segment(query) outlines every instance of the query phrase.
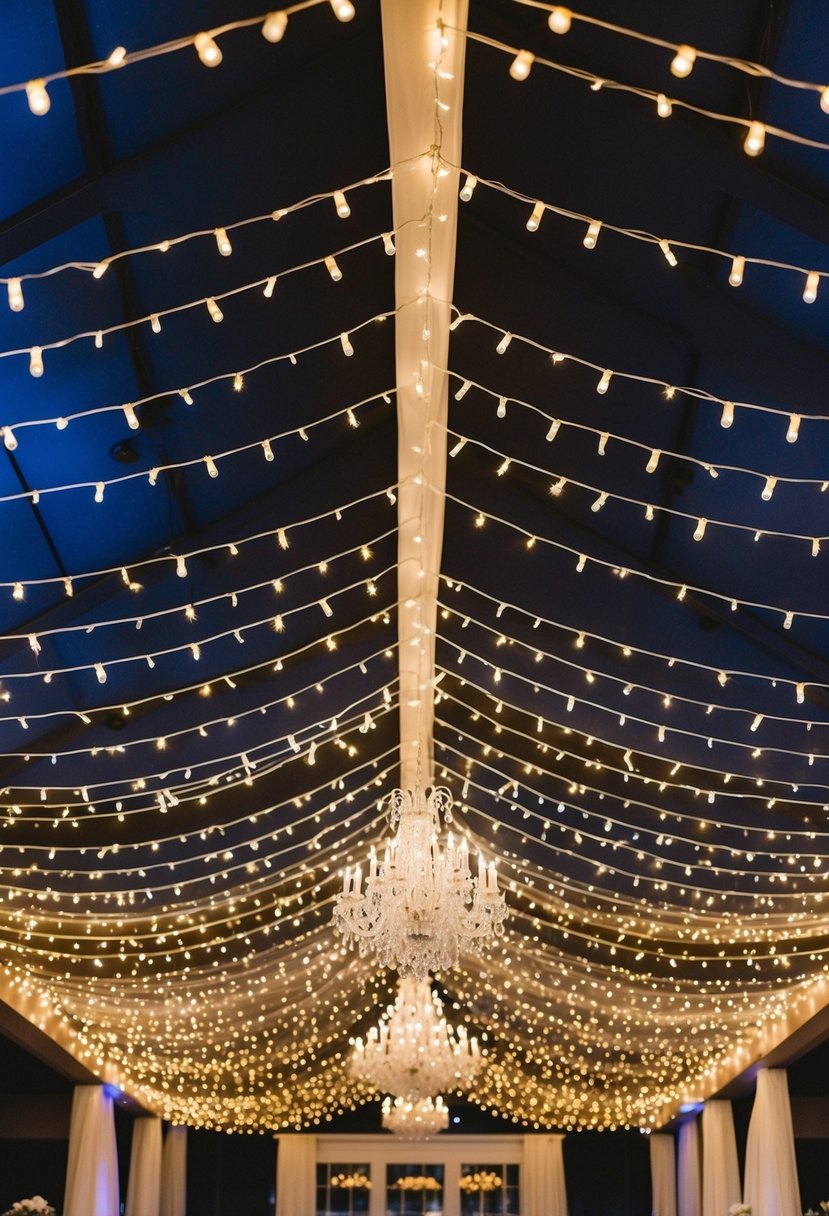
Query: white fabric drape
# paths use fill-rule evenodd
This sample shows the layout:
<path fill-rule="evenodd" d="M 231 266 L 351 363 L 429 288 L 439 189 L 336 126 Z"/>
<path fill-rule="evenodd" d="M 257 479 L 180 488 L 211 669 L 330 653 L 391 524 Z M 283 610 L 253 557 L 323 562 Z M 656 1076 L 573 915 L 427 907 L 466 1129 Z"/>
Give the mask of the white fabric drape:
<path fill-rule="evenodd" d="M 751 1206 L 753 1216 L 799 1216 L 801 1209 L 791 1114 L 786 1072 L 782 1069 L 769 1069 L 758 1072 L 755 1098 L 748 1131 L 743 1202 Z"/>
<path fill-rule="evenodd" d="M 288 1135 L 277 1137 L 278 1144 L 276 1182 L 276 1216 L 316 1216 L 316 1137 L 309 1135 Z"/>
<path fill-rule="evenodd" d="M 186 1169 L 187 1129 L 183 1126 L 170 1126 L 165 1136 L 162 1155 L 160 1202 L 160 1216 L 186 1216 Z"/>
<path fill-rule="evenodd" d="M 435 636 L 444 516 L 448 403 L 448 354 L 455 259 L 458 194 L 458 172 L 438 175 L 439 164 L 430 151 L 436 140 L 435 62 L 440 57 L 440 137 L 443 162 L 461 165 L 461 149 L 465 40 L 449 31 L 467 27 L 467 0 L 381 0 L 390 159 L 393 168 L 392 197 L 395 238 L 395 323 L 398 444 L 398 645 L 401 784 L 408 787 L 432 782 Z M 446 45 L 441 48 L 437 17 L 447 25 Z M 426 215 L 441 216 L 441 222 L 422 224 Z"/>
<path fill-rule="evenodd" d="M 102 1086 L 79 1086 L 74 1089 L 70 1125 L 67 1172 L 63 1211 L 64 1216 L 119 1216 L 119 1191 L 113 1103 Z"/>
<path fill-rule="evenodd" d="M 730 1101 L 712 1100 L 705 1103 L 702 1116 L 703 1163 L 702 1216 L 726 1216 L 731 1205 L 739 1203 L 741 1199 L 740 1179 L 732 1107 Z"/>
<path fill-rule="evenodd" d="M 524 1136 L 521 1181 L 521 1202 L 522 1216 L 567 1216 L 567 1201 L 562 1146 L 563 1136 L 559 1135 Z"/>
<path fill-rule="evenodd" d="M 674 1137 L 666 1134 L 654 1134 L 649 1137 L 650 1160 L 652 1191 L 652 1203 L 651 1208 L 653 1216 L 677 1216 L 676 1181 L 676 1157 Z M 725 1211 L 719 1216 L 726 1216 Z"/>
<path fill-rule="evenodd" d="M 701 1187 L 698 1120 L 694 1118 L 680 1124 L 678 1139 L 677 1189 L 678 1195 L 678 1216 L 701 1216 Z"/>
<path fill-rule="evenodd" d="M 162 1135 L 161 1119 L 155 1117 L 142 1117 L 134 1119 L 133 1128 L 125 1216 L 159 1216 L 161 1175 Z"/>

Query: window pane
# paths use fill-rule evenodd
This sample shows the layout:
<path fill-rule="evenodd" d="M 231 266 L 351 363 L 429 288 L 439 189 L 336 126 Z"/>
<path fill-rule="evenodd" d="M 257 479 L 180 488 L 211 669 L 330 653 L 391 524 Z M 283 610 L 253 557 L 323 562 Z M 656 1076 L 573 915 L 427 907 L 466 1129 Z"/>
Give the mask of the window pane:
<path fill-rule="evenodd" d="M 413 1164 L 389 1164 L 387 1168 L 387 1216 L 440 1216 L 443 1209 L 444 1168 L 442 1164 L 433 1165 Z"/>
<path fill-rule="evenodd" d="M 363 1216 L 368 1212 L 369 1192 L 371 1187 L 370 1168 L 367 1164 L 351 1164 L 319 1163 L 317 1167 L 317 1216 Z"/>

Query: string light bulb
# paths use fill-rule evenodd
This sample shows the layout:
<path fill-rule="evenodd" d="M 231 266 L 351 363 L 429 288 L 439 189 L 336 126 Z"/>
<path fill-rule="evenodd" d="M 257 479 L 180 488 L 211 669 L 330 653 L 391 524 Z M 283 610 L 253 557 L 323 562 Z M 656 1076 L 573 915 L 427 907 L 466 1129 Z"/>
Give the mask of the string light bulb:
<path fill-rule="evenodd" d="M 338 20 L 344 23 L 348 22 L 354 18 L 355 14 L 355 9 L 350 0 L 330 0 L 331 7 Z"/>
<path fill-rule="evenodd" d="M 737 287 L 742 286 L 746 259 L 743 255 L 736 255 L 733 259 L 728 281 L 732 287 Z"/>
<path fill-rule="evenodd" d="M 44 367 L 42 357 L 42 349 L 38 346 L 33 346 L 30 351 L 29 371 L 31 376 L 38 378 L 43 375 Z"/>
<path fill-rule="evenodd" d="M 589 223 L 586 233 L 583 239 L 583 246 L 590 251 L 596 247 L 597 242 L 603 222 L 594 220 Z"/>
<path fill-rule="evenodd" d="M 789 416 L 789 420 L 786 437 L 786 441 L 791 444 L 797 441 L 801 420 L 801 415 L 794 413 Z"/>
<path fill-rule="evenodd" d="M 533 64 L 535 60 L 534 54 L 527 50 L 523 49 L 518 52 L 509 69 L 510 76 L 515 80 L 520 82 L 526 80 L 530 73 Z"/>
<path fill-rule="evenodd" d="M 345 219 L 349 218 L 351 214 L 351 209 L 349 204 L 343 191 L 339 189 L 334 191 L 333 198 L 337 214 L 340 218 Z"/>
<path fill-rule="evenodd" d="M 51 103 L 44 79 L 38 78 L 28 82 L 25 87 L 28 104 L 32 115 L 43 116 L 49 111 Z"/>
<path fill-rule="evenodd" d="M 224 318 L 224 314 L 214 298 L 208 297 L 205 302 L 209 314 L 214 323 L 221 323 Z"/>
<path fill-rule="evenodd" d="M 744 150 L 747 155 L 754 157 L 762 153 L 765 145 L 765 139 L 766 129 L 764 124 L 758 120 L 754 120 L 750 123 L 744 143 Z"/>
<path fill-rule="evenodd" d="M 193 44 L 201 62 L 204 66 L 212 68 L 218 66 L 222 60 L 222 52 L 213 37 L 208 32 L 200 32 L 194 36 Z"/>
<path fill-rule="evenodd" d="M 18 441 L 11 426 L 5 426 L 2 431 L 4 445 L 7 451 L 15 451 L 18 446 Z"/>
<path fill-rule="evenodd" d="M 657 99 L 657 115 L 661 118 L 667 118 L 671 116 L 672 112 L 672 104 L 669 98 L 664 93 L 659 93 Z"/>
<path fill-rule="evenodd" d="M 24 301 L 21 280 L 17 277 L 9 279 L 7 286 L 9 307 L 11 311 L 16 312 L 22 311 L 24 307 Z"/>
<path fill-rule="evenodd" d="M 219 227 L 214 230 L 214 235 L 219 253 L 224 257 L 232 255 L 232 244 L 224 227 Z"/>
<path fill-rule="evenodd" d="M 281 41 L 285 33 L 288 21 L 288 13 L 280 10 L 269 13 L 265 18 L 263 23 L 261 32 L 263 37 L 270 43 L 275 44 Z"/>
<path fill-rule="evenodd" d="M 722 411 L 720 424 L 723 429 L 729 429 L 733 425 L 734 419 L 734 406 L 732 402 L 725 400 L 722 404 Z"/>
<path fill-rule="evenodd" d="M 478 180 L 476 176 L 472 174 L 468 174 L 462 187 L 459 193 L 460 200 L 466 202 L 470 201 L 473 195 Z"/>
<path fill-rule="evenodd" d="M 607 393 L 612 376 L 612 371 L 605 368 L 595 390 L 599 395 L 603 395 Z"/>
<path fill-rule="evenodd" d="M 803 301 L 808 304 L 815 303 L 820 282 L 819 272 L 811 271 L 807 274 L 802 297 Z"/>
<path fill-rule="evenodd" d="M 695 49 L 689 45 L 683 44 L 677 47 L 676 52 L 670 66 L 671 73 L 676 77 L 680 78 L 684 78 L 690 75 L 696 61 L 697 53 Z"/>
<path fill-rule="evenodd" d="M 526 223 L 526 227 L 529 232 L 536 232 L 538 229 L 545 210 L 544 204 L 540 201 L 535 203 L 531 214 Z"/>
<path fill-rule="evenodd" d="M 332 255 L 327 255 L 324 260 L 324 264 L 333 282 L 340 282 L 343 276 L 335 259 Z"/>
<path fill-rule="evenodd" d="M 563 35 L 569 32 L 572 22 L 572 13 L 569 8 L 562 6 L 554 6 L 551 10 L 548 19 L 548 26 L 551 31 L 559 35 Z"/>

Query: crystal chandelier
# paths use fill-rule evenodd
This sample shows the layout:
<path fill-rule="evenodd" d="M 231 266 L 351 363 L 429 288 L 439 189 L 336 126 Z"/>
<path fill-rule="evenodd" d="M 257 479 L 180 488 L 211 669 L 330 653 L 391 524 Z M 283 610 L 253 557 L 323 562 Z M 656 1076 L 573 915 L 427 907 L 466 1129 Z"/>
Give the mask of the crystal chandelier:
<path fill-rule="evenodd" d="M 361 867 L 347 868 L 334 911 L 335 927 L 342 933 L 347 947 L 357 943 L 361 957 L 373 952 L 379 965 L 424 979 L 429 972 L 457 966 L 459 951 L 477 949 L 485 938 L 502 934 L 506 911 L 504 895 L 499 892 L 495 861 L 486 865 L 479 852 L 477 878 L 471 875 L 466 839 L 456 843 L 450 831 L 441 844 L 441 816 L 447 824 L 452 823 L 453 798 L 448 788 L 432 786 L 426 789 L 394 790 L 387 798 L 389 824 L 396 834 L 385 842 L 384 858 L 380 864 L 372 848 L 364 887 Z"/>
<path fill-rule="evenodd" d="M 389 1007 L 377 1026 L 371 1027 L 364 1042 L 361 1038 L 356 1039 L 350 1063 L 351 1075 L 383 1092 L 414 1101 L 443 1091 L 469 1088 L 482 1064 L 477 1039 L 468 1037 L 465 1027 L 459 1026 L 456 1031 L 445 1021 L 441 999 L 432 990 L 428 979 L 420 981 L 410 975 L 399 978 L 395 1004 Z"/>
<path fill-rule="evenodd" d="M 393 1100 L 387 1096 L 382 1106 L 382 1126 L 401 1138 L 408 1139 L 420 1139 L 432 1136 L 448 1127 L 448 1108 L 439 1095 L 435 1100 L 430 1097 L 414 1102 L 398 1097 Z"/>

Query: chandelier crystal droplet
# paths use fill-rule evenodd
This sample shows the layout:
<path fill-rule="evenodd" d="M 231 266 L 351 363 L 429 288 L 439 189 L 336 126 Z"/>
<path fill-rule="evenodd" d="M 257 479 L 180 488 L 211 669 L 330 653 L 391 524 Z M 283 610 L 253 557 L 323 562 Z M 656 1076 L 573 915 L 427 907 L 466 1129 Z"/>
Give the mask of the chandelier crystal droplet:
<path fill-rule="evenodd" d="M 434 786 L 415 790 L 394 789 L 387 798 L 389 824 L 396 834 L 385 842 L 383 862 L 379 862 L 372 847 L 365 884 L 361 867 L 347 868 L 334 911 L 334 923 L 348 947 L 357 944 L 361 956 L 374 955 L 379 965 L 424 979 L 430 972 L 456 967 L 460 952 L 478 951 L 485 939 L 503 934 L 507 906 L 499 889 L 495 861 L 487 865 L 479 852 L 477 877 L 471 876 L 467 840 L 456 841 L 450 831 L 441 844 L 442 821 L 452 824 L 453 797 L 447 788 Z"/>
<path fill-rule="evenodd" d="M 442 1003 L 427 979 L 420 981 L 410 975 L 399 978 L 396 1001 L 369 1031 L 365 1040 L 356 1038 L 349 1066 L 351 1076 L 386 1093 L 415 1102 L 436 1093 L 469 1088 L 482 1063 L 477 1038 L 468 1036 L 465 1027 L 459 1026 L 455 1031 L 445 1020 Z"/>

